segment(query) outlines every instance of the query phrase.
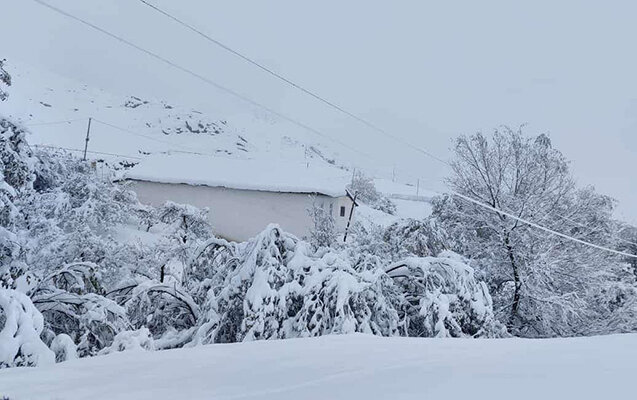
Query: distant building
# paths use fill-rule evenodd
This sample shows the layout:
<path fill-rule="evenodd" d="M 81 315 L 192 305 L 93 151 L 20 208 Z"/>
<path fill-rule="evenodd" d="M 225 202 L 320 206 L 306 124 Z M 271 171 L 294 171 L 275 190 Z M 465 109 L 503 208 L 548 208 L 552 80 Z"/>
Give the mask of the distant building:
<path fill-rule="evenodd" d="M 315 204 L 331 211 L 338 231 L 344 234 L 352 206 L 352 200 L 348 197 L 345 189 L 348 173 L 332 167 L 299 165 L 257 160 L 248 160 L 186 154 L 173 154 L 148 157 L 127 172 L 125 178 L 132 183 L 132 188 L 142 203 L 159 206 L 168 201 L 209 208 L 209 220 L 216 235 L 232 241 L 245 241 L 260 232 L 270 223 L 278 223 L 284 230 L 302 238 L 308 236 L 313 223 L 307 212 Z"/>

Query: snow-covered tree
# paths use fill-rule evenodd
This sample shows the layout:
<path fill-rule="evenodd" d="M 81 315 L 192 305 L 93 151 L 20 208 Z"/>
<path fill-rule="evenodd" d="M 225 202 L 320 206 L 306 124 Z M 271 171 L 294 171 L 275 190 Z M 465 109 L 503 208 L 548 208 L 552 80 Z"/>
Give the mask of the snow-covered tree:
<path fill-rule="evenodd" d="M 6 87 L 11 86 L 12 80 L 11 82 L 11 77 L 8 72 L 4 69 L 4 65 L 7 61 L 3 59 L 4 60 L 0 60 L 0 101 L 3 101 L 7 99 L 8 95 L 6 88 L 2 88 L 4 84 Z"/>
<path fill-rule="evenodd" d="M 347 186 L 349 191 L 357 195 L 357 199 L 359 199 L 364 203 L 375 209 L 394 215 L 396 212 L 396 206 L 392 201 L 377 190 L 372 179 L 360 171 L 355 171 L 353 175 L 351 183 Z"/>
<path fill-rule="evenodd" d="M 333 214 L 334 212 L 332 204 L 327 205 L 318 203 L 315 196 L 311 206 L 307 211 L 312 221 L 312 226 L 310 230 L 309 240 L 315 248 L 326 247 L 332 247 L 336 241 L 336 231 L 335 222 Z"/>
<path fill-rule="evenodd" d="M 488 282 L 499 318 L 507 323 L 510 333 L 526 336 L 551 336 L 582 333 L 589 317 L 587 303 L 592 300 L 591 295 L 605 280 L 606 272 L 618 261 L 612 255 L 545 233 L 500 213 L 494 212 L 454 196 L 445 196 L 435 201 L 434 216 L 448 231 L 452 239 L 452 247 L 458 252 L 471 258 L 479 276 Z M 496 131 L 490 139 L 481 133 L 457 138 L 454 149 L 455 158 L 452 162 L 452 174 L 447 182 L 454 191 L 521 218 L 533 221 L 577 238 L 603 245 L 612 246 L 611 236 L 613 201 L 609 198 L 598 194 L 591 188 L 577 189 L 563 155 L 551 145 L 549 138 L 544 135 L 533 137 L 527 136 L 521 131 L 504 128 Z"/>
<path fill-rule="evenodd" d="M 629 254 L 637 255 L 637 227 L 627 224 L 620 224 L 618 231 L 619 232 L 618 243 L 618 249 Z M 634 275 L 637 277 L 637 258 L 631 257 L 626 257 L 626 262 L 630 264 Z"/>
<path fill-rule="evenodd" d="M 435 219 L 416 220 L 414 219 L 406 219 L 395 223 L 389 226 L 383 233 L 383 240 L 386 244 L 387 250 L 392 258 L 396 260 L 412 256 L 421 257 L 436 256 L 443 251 L 449 248 L 449 240 L 443 228 L 439 225 Z"/>
<path fill-rule="evenodd" d="M 115 272 L 119 267 L 111 257 L 121 245 L 113 239 L 115 226 L 129 220 L 137 203 L 134 193 L 121 185 L 112 183 L 110 177 L 98 176 L 88 163 L 66 154 L 53 154 L 46 152 L 38 152 L 35 168 L 34 193 L 22 198 L 20 204 L 23 215 L 21 225 L 23 232 L 21 236 L 22 259 L 27 265 L 35 266 L 46 275 L 68 263 L 77 262 L 91 262 L 99 265 L 101 270 Z M 116 275 L 104 273 L 104 279 L 116 279 Z"/>
<path fill-rule="evenodd" d="M 23 269 L 22 265 L 16 264 L 16 258 L 20 252 L 19 239 L 17 233 L 18 225 L 21 221 L 19 205 L 20 198 L 31 189 L 34 180 L 33 167 L 34 159 L 31 151 L 25 139 L 25 130 L 12 122 L 0 116 L 0 287 L 11 288 Z"/>

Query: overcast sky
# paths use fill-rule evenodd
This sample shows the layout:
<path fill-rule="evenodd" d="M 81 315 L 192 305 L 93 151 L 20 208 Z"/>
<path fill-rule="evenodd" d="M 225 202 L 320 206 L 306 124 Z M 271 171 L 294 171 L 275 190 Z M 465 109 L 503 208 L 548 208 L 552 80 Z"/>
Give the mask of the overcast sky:
<path fill-rule="evenodd" d="M 481 130 L 486 132 L 501 124 L 517 125 L 527 123 L 529 133 L 549 133 L 554 143 L 571 161 L 580 184 L 594 184 L 599 190 L 620 200 L 621 214 L 637 223 L 637 54 L 635 50 L 637 1 L 544 1 L 524 2 L 465 1 L 441 2 L 415 1 L 266 1 L 151 0 L 221 41 L 386 129 L 446 158 L 452 137 Z M 445 173 L 443 167 L 296 92 L 154 12 L 136 0 L 46 0 L 207 77 L 308 124 L 383 160 L 383 168 L 404 170 L 413 175 L 436 180 Z M 210 107 L 230 114 L 247 106 L 205 84 L 45 8 L 30 0 L 1 0 L 0 56 L 52 71 L 117 93 L 153 96 L 189 106 Z"/>

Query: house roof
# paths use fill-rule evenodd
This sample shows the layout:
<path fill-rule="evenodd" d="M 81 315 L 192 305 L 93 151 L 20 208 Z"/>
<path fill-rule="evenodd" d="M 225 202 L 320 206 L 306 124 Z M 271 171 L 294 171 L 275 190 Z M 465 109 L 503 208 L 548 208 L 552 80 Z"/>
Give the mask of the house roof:
<path fill-rule="evenodd" d="M 348 181 L 349 173 L 332 166 L 312 164 L 308 167 L 304 164 L 279 161 L 255 159 L 241 159 L 189 154 L 176 153 L 149 156 L 124 174 L 125 179 L 163 183 L 196 185 L 237 189 L 289 193 L 316 193 L 338 198 L 346 195 L 345 188 Z"/>

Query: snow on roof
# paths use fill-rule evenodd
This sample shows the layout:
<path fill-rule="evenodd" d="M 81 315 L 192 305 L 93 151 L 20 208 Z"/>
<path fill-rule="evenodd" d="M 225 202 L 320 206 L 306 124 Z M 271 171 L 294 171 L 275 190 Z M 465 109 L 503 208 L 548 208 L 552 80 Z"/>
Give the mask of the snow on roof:
<path fill-rule="evenodd" d="M 270 159 L 241 159 L 189 154 L 161 154 L 147 157 L 124 175 L 125 179 L 163 183 L 186 184 L 249 190 L 292 193 L 318 193 L 333 197 L 338 197 L 346 195 L 345 190 L 346 185 L 349 181 L 349 173 L 331 166 L 310 164 L 309 166 Z"/>

